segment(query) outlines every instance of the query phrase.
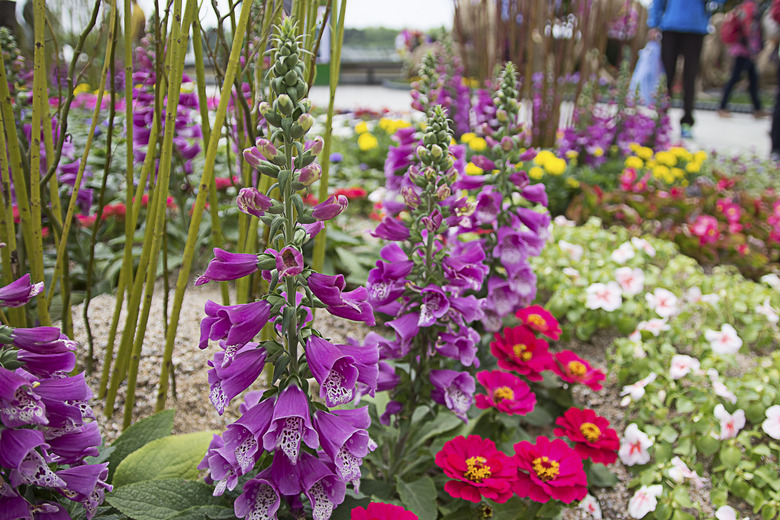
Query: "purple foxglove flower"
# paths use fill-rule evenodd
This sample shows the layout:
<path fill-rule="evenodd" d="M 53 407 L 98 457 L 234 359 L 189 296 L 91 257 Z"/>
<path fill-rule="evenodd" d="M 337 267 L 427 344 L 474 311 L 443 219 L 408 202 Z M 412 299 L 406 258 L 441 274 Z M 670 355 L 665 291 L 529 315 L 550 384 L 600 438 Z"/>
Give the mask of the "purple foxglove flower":
<path fill-rule="evenodd" d="M 501 317 L 506 316 L 515 311 L 518 304 L 518 296 L 511 288 L 507 280 L 496 276 L 491 276 L 488 281 L 488 293 L 485 299 L 485 310 L 489 309 L 494 311 Z"/>
<path fill-rule="evenodd" d="M 251 147 L 243 150 L 243 156 L 247 163 L 254 168 L 257 168 L 266 158 L 260 151 L 257 147 Z"/>
<path fill-rule="evenodd" d="M 485 175 L 468 175 L 460 177 L 453 185 L 453 188 L 468 191 L 481 189 L 484 185 L 488 177 Z"/>
<path fill-rule="evenodd" d="M 11 470 L 8 479 L 12 487 L 17 487 L 21 484 L 37 485 L 43 487 L 64 487 L 66 483 L 49 468 L 43 456 L 35 449 L 39 447 L 45 451 L 48 446 L 44 440 L 42 432 L 31 429 L 2 429 L 0 433 L 0 465 Z"/>
<path fill-rule="evenodd" d="M 246 214 L 252 215 L 259 218 L 265 214 L 273 205 L 273 200 L 258 190 L 250 187 L 251 188 L 242 188 L 237 196 L 236 201 L 239 210 Z"/>
<path fill-rule="evenodd" d="M 493 191 L 489 188 L 487 188 L 477 196 L 477 202 L 476 209 L 473 216 L 478 224 L 493 224 L 501 210 L 502 197 L 499 192 Z"/>
<path fill-rule="evenodd" d="M 326 464 L 308 453 L 304 453 L 300 461 L 300 467 L 301 483 L 304 493 L 311 503 L 313 520 L 328 520 L 336 506 L 343 502 L 346 490 L 346 483 L 333 473 Z"/>
<path fill-rule="evenodd" d="M 309 151 L 314 155 L 319 155 L 322 151 L 324 147 L 324 140 L 321 136 L 317 136 L 311 141 L 307 141 L 305 144 L 305 150 Z M 331 154 L 331 158 L 332 156 L 335 154 Z"/>
<path fill-rule="evenodd" d="M 271 424 L 268 430 L 263 436 L 263 447 L 267 452 L 279 448 L 294 464 L 298 461 L 300 450 L 300 445 L 303 441 L 310 449 L 317 449 L 320 444 L 319 438 L 311 423 L 308 400 L 305 393 L 294 384 L 290 384 L 280 394 L 275 404 Z"/>
<path fill-rule="evenodd" d="M 408 238 L 410 234 L 409 230 L 398 218 L 386 216 L 373 232 L 371 232 L 372 236 L 392 241 L 402 241 Z"/>
<path fill-rule="evenodd" d="M 510 288 L 516 294 L 519 299 L 519 304 L 521 307 L 530 304 L 536 296 L 537 285 L 536 284 L 537 278 L 531 267 L 527 263 L 522 266 L 507 280 Z"/>
<path fill-rule="evenodd" d="M 75 354 L 70 351 L 49 354 L 29 352 L 21 349 L 17 354 L 17 360 L 24 363 L 24 366 L 27 371 L 39 377 L 48 377 L 59 373 L 63 374 L 70 373 L 75 367 Z"/>
<path fill-rule="evenodd" d="M 258 258 L 256 254 L 238 253 L 229 252 L 215 247 L 213 250 L 215 257 L 209 264 L 203 275 L 196 280 L 195 285 L 202 285 L 211 281 L 226 281 L 235 280 L 250 275 L 258 270 Z"/>
<path fill-rule="evenodd" d="M 108 476 L 108 463 L 101 464 L 87 464 L 57 471 L 57 476 L 64 480 L 67 485 L 60 492 L 69 499 L 84 504 L 88 520 L 94 516 L 98 505 L 102 502 L 102 493 L 113 490 L 113 486 L 106 484 L 105 480 Z"/>
<path fill-rule="evenodd" d="M 385 261 L 377 261 L 376 267 L 369 272 L 367 283 L 368 297 L 369 301 L 375 308 L 395 300 L 403 293 L 407 275 L 412 271 L 413 263 L 402 250 L 398 244 L 390 243 L 382 248 L 380 255 Z"/>
<path fill-rule="evenodd" d="M 346 285 L 343 275 L 328 276 L 313 272 L 308 279 L 308 285 L 314 295 L 327 305 L 326 310 L 336 316 L 355 321 L 362 321 L 371 327 L 376 324 L 371 305 L 367 302 L 368 294 L 366 288 L 360 287 L 350 292 L 342 292 Z"/>
<path fill-rule="evenodd" d="M 475 155 L 471 157 L 471 161 L 479 168 L 485 171 L 489 172 L 497 168 L 495 162 L 484 156 L 480 155 Z"/>
<path fill-rule="evenodd" d="M 201 321 L 201 333 L 199 348 L 206 348 L 209 339 L 214 340 L 225 339 L 228 345 L 242 345 L 252 340 L 255 336 L 266 324 L 270 316 L 270 304 L 264 300 L 250 303 L 231 306 L 223 306 L 209 300 L 205 306 L 206 317 Z"/>
<path fill-rule="evenodd" d="M 96 456 L 99 454 L 97 447 L 101 445 L 102 441 L 97 422 L 90 422 L 59 435 L 59 431 L 50 430 L 45 433 L 46 440 L 50 446 L 51 451 L 53 455 L 52 461 L 63 464 L 77 464 L 83 462 L 83 459 L 88 456 Z"/>
<path fill-rule="evenodd" d="M 227 460 L 235 460 L 236 464 L 234 468 L 236 476 L 244 475 L 252 469 L 262 453 L 260 449 L 262 438 L 270 425 L 274 407 L 274 399 L 270 398 L 260 402 L 250 408 L 235 422 L 229 425 L 222 437 L 224 444 L 217 451 Z M 231 484 L 235 487 L 235 481 Z M 234 488 L 227 486 L 230 490 Z"/>
<path fill-rule="evenodd" d="M 542 239 L 545 240 L 548 234 L 547 230 L 550 224 L 550 216 L 548 212 L 541 213 L 527 208 L 517 208 L 517 218 L 527 227 L 533 232 L 540 236 L 545 235 Z"/>
<path fill-rule="evenodd" d="M 41 293 L 45 287 L 43 282 L 31 284 L 29 274 L 26 274 L 15 281 L 1 288 L 0 289 L 0 306 L 11 307 L 18 307 L 26 304 L 34 297 Z"/>
<path fill-rule="evenodd" d="M 417 334 L 419 331 L 419 314 L 411 312 L 386 323 L 386 324 L 395 330 L 398 342 L 404 356 L 405 355 L 412 340 Z"/>
<path fill-rule="evenodd" d="M 276 488 L 283 497 L 287 498 L 290 496 L 298 496 L 302 491 L 302 469 L 303 460 L 312 456 L 303 450 L 297 464 L 293 464 L 289 459 L 277 450 L 274 454 L 271 465 L 263 472 Z"/>
<path fill-rule="evenodd" d="M 522 153 L 519 158 L 519 161 L 524 162 L 530 161 L 534 159 L 535 158 L 537 154 L 537 150 L 533 148 L 529 148 L 529 149 Z"/>
<path fill-rule="evenodd" d="M 546 207 L 548 204 L 548 197 L 547 197 L 545 185 L 541 183 L 530 185 L 523 189 L 521 193 L 528 201 L 541 204 Z"/>
<path fill-rule="evenodd" d="M 251 384 L 255 382 L 265 366 L 266 352 L 258 343 L 251 342 L 244 345 L 234 353 L 232 362 L 225 363 L 226 356 L 231 355 L 228 351 L 215 353 L 213 361 L 209 360 L 208 364 L 211 368 L 208 372 L 208 379 L 210 387 L 209 397 L 216 410 L 222 415 L 226 407 L 233 398 L 248 388 Z"/>
<path fill-rule="evenodd" d="M 277 519 L 276 513 L 280 505 L 280 493 L 272 483 L 268 477 L 268 472 L 264 471 L 254 478 L 246 482 L 243 487 L 243 493 L 234 501 L 234 510 L 236 517 L 241 518 L 247 517 L 249 520 L 270 519 Z"/>
<path fill-rule="evenodd" d="M 420 306 L 420 313 L 417 325 L 421 327 L 428 327 L 434 325 L 438 319 L 445 315 L 449 309 L 449 301 L 447 296 L 442 289 L 432 284 L 421 291 L 422 297 L 422 302 Z"/>
<path fill-rule="evenodd" d="M 0 511 L 2 511 L 6 519 L 26 519 L 31 518 L 30 508 L 30 504 L 19 494 L 15 488 L 11 487 L 8 483 L 4 481 L 0 483 Z"/>
<path fill-rule="evenodd" d="M 320 179 L 322 172 L 321 166 L 316 163 L 312 163 L 307 166 L 303 168 L 298 171 L 298 182 L 302 183 L 305 186 L 310 186 L 315 182 Z"/>
<path fill-rule="evenodd" d="M 348 200 L 346 196 L 342 195 L 332 195 L 324 201 L 318 204 L 312 208 L 312 217 L 320 221 L 331 220 L 343 212 L 347 208 Z"/>
<path fill-rule="evenodd" d="M 483 315 L 483 306 L 484 300 L 478 299 L 473 295 L 463 297 L 454 297 L 450 298 L 450 308 L 449 313 L 452 320 L 457 323 L 464 325 L 482 319 Z"/>
<path fill-rule="evenodd" d="M 38 395 L 33 391 L 31 382 L 19 375 L 0 366 L 0 418 L 5 426 L 9 428 L 15 428 L 31 424 L 48 425 L 45 406 Z"/>
<path fill-rule="evenodd" d="M 530 183 L 530 179 L 526 171 L 517 171 L 519 172 L 512 173 L 509 177 L 509 179 L 518 189 L 523 190 Z"/>
<path fill-rule="evenodd" d="M 262 399 L 264 392 L 265 391 L 259 390 L 248 391 L 244 396 L 244 400 L 239 406 L 239 412 L 241 415 L 245 414 L 247 410 L 259 403 Z"/>
<path fill-rule="evenodd" d="M 391 417 L 400 413 L 404 406 L 399 402 L 393 400 L 388 402 L 384 413 L 379 418 L 380 423 L 386 426 L 389 426 L 391 421 Z"/>
<path fill-rule="evenodd" d="M 378 366 L 378 371 L 376 391 L 385 391 L 394 389 L 400 381 L 400 376 L 397 375 L 392 365 L 384 361 L 379 361 Z"/>
<path fill-rule="evenodd" d="M 59 328 L 53 327 L 37 327 L 35 328 L 17 328 L 12 331 L 11 336 L 14 346 L 32 353 L 41 354 L 50 354 L 74 351 L 78 345 L 76 342 L 71 340 L 61 333 Z"/>
<path fill-rule="evenodd" d="M 276 255 L 276 266 L 280 277 L 294 276 L 300 274 L 303 270 L 304 266 L 302 253 L 296 248 L 292 246 L 286 246 Z"/>
<path fill-rule="evenodd" d="M 430 380 L 434 387 L 431 394 L 431 398 L 436 402 L 447 407 L 451 411 L 462 420 L 467 423 L 468 421 L 466 414 L 473 402 L 473 396 L 475 389 L 475 383 L 473 377 L 467 372 L 458 372 L 450 370 L 432 370 L 430 373 Z"/>
<path fill-rule="evenodd" d="M 457 360 L 466 367 L 473 365 L 478 368 L 480 361 L 476 358 L 477 348 L 480 338 L 478 333 L 469 327 L 464 335 L 462 328 L 458 334 L 446 333 L 440 334 L 435 345 L 436 351 L 440 354 L 446 357 Z"/>
<path fill-rule="evenodd" d="M 345 482 L 360 478 L 360 466 L 363 457 L 367 456 L 370 451 L 371 442 L 365 428 L 355 425 L 352 416 L 343 416 L 318 410 L 314 416 L 314 423 L 321 438 L 323 451 L 334 464 L 339 475 Z M 367 407 L 349 412 L 362 411 L 367 415 Z"/>
<path fill-rule="evenodd" d="M 502 266 L 509 272 L 514 272 L 514 269 L 519 267 L 526 259 L 528 255 L 526 244 L 520 232 L 510 227 L 500 227 L 497 233 L 497 242 L 492 252 L 494 258 L 500 259 Z"/>
<path fill-rule="evenodd" d="M 335 345 L 312 334 L 307 341 L 306 354 L 313 375 L 320 385 L 320 397 L 324 398 L 329 408 L 354 401 L 357 381 L 364 382 L 368 387 L 372 396 L 376 388 L 379 356 L 376 346 L 353 347 L 346 345 Z"/>
<path fill-rule="evenodd" d="M 438 208 L 435 208 L 433 212 L 428 216 L 422 218 L 421 222 L 428 231 L 433 233 L 437 231 L 441 225 L 442 221 L 442 215 Z"/>
<path fill-rule="evenodd" d="M 311 224 L 301 224 L 300 226 L 303 228 L 307 235 L 307 241 L 313 239 L 324 227 L 324 222 L 318 221 Z"/>
<path fill-rule="evenodd" d="M 208 472 L 205 478 L 206 484 L 215 484 L 214 496 L 219 496 L 223 494 L 226 489 L 233 490 L 237 484 L 238 478 L 236 471 L 238 464 L 232 451 L 225 451 L 223 438 L 219 434 L 214 434 L 204 458 L 199 464 L 197 468 L 201 470 L 207 470 Z"/>
<path fill-rule="evenodd" d="M 457 243 L 458 250 L 452 252 L 450 256 L 445 257 L 442 262 L 443 271 L 449 285 L 466 289 L 479 290 L 482 286 L 485 276 L 489 270 L 488 266 L 483 263 L 486 257 L 482 242 L 478 240 L 465 243 Z"/>
<path fill-rule="evenodd" d="M 87 419 L 95 419 L 94 414 L 88 402 L 94 396 L 85 381 L 84 372 L 75 376 L 69 377 L 45 379 L 36 382 L 35 393 L 39 396 L 46 410 L 46 416 L 49 422 L 48 426 L 52 428 L 62 428 L 72 425 L 80 425 Z"/>

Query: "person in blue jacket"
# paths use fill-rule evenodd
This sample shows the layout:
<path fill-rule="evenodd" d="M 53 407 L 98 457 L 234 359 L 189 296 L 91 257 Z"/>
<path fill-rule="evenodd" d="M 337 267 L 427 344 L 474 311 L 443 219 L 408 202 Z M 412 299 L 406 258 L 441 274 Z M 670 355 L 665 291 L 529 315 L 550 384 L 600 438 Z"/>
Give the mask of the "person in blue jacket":
<path fill-rule="evenodd" d="M 691 129 L 694 123 L 693 112 L 695 93 L 695 82 L 700 66 L 700 57 L 704 36 L 708 33 L 710 14 L 707 8 L 708 0 L 653 0 L 648 17 L 648 38 L 652 40 L 661 39 L 661 55 L 667 79 L 667 86 L 670 94 L 675 75 L 678 58 L 682 55 L 684 60 L 683 75 L 683 108 L 684 114 L 681 120 L 681 132 L 683 139 L 692 137 Z M 721 5 L 726 0 L 713 0 Z"/>

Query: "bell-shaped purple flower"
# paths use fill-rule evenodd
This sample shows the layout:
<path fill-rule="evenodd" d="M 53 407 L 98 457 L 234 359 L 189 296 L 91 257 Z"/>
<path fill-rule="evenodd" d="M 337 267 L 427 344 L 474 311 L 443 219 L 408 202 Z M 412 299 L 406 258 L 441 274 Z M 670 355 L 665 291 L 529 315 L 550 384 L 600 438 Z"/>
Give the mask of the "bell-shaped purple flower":
<path fill-rule="evenodd" d="M 500 193 L 496 191 L 493 191 L 489 188 L 485 188 L 477 197 L 477 202 L 474 217 L 478 224 L 493 224 L 501 210 L 502 197 Z"/>
<path fill-rule="evenodd" d="M 418 326 L 423 327 L 428 327 L 435 324 L 437 320 L 446 314 L 449 309 L 449 300 L 447 296 L 441 288 L 432 284 L 421 291 L 422 297 L 422 302 L 420 306 L 420 313 L 418 321 Z"/>
<path fill-rule="evenodd" d="M 302 253 L 296 248 L 292 246 L 287 246 L 277 253 L 276 258 L 276 266 L 280 277 L 285 277 L 298 275 L 303 271 L 304 265 Z"/>
<path fill-rule="evenodd" d="M 431 214 L 422 218 L 421 222 L 424 228 L 430 232 L 434 233 L 438 230 L 441 225 L 443 217 L 441 213 L 438 208 L 435 208 Z"/>
<path fill-rule="evenodd" d="M 81 502 L 85 507 L 87 520 L 95 515 L 97 507 L 102 502 L 102 498 L 105 492 L 113 490 L 113 486 L 109 485 L 105 482 L 108 475 L 108 463 L 100 464 L 87 464 L 57 471 L 57 475 L 65 481 L 66 485 L 60 492 L 72 501 Z"/>
<path fill-rule="evenodd" d="M 482 319 L 483 315 L 483 310 L 484 300 L 478 299 L 473 295 L 463 297 L 451 297 L 449 314 L 452 321 L 462 326 L 475 321 Z"/>
<path fill-rule="evenodd" d="M 458 372 L 450 370 L 432 370 L 430 373 L 430 380 L 434 387 L 431 394 L 431 398 L 436 402 L 445 406 L 463 421 L 468 422 L 466 414 L 473 402 L 473 396 L 475 389 L 475 383 L 473 377 L 467 372 Z"/>
<path fill-rule="evenodd" d="M 208 364 L 211 368 L 208 372 L 208 379 L 210 387 L 209 397 L 217 412 L 222 415 L 226 407 L 233 398 L 248 388 L 251 384 L 255 382 L 265 366 L 266 352 L 258 343 L 251 342 L 242 346 L 233 354 L 229 351 L 220 351 L 215 353 L 213 361 L 209 360 Z M 225 363 L 226 356 L 232 356 L 232 361 Z"/>
<path fill-rule="evenodd" d="M 262 453 L 261 449 L 263 436 L 267 431 L 270 425 L 274 407 L 274 399 L 270 398 L 260 402 L 250 408 L 235 422 L 229 425 L 222 437 L 225 446 L 218 450 L 226 459 L 236 461 L 235 473 L 240 476 L 247 473 L 252 469 Z"/>
<path fill-rule="evenodd" d="M 528 252 L 525 241 L 519 231 L 509 227 L 502 227 L 498 230 L 496 244 L 492 252 L 493 257 L 500 259 L 502 266 L 510 273 L 521 266 L 528 256 Z"/>
<path fill-rule="evenodd" d="M 280 493 L 272 483 L 268 475 L 268 469 L 244 484 L 242 494 L 234 501 L 234 511 L 237 518 L 247 518 L 251 520 L 262 519 L 276 519 L 276 512 L 278 511 L 281 501 Z"/>
<path fill-rule="evenodd" d="M 509 176 L 509 180 L 521 191 L 530 184 L 530 179 L 526 171 L 522 170 L 513 173 Z"/>
<path fill-rule="evenodd" d="M 404 225 L 402 221 L 396 217 L 386 216 L 371 234 L 375 237 L 392 241 L 402 241 L 406 239 L 410 236 L 410 230 Z"/>
<path fill-rule="evenodd" d="M 496 169 L 496 165 L 494 161 L 482 155 L 475 155 L 471 157 L 471 161 L 478 167 L 483 170 L 489 172 Z"/>
<path fill-rule="evenodd" d="M 19 350 L 17 354 L 17 360 L 24 363 L 25 370 L 38 377 L 50 377 L 55 374 L 66 374 L 71 372 L 75 367 L 75 353 L 68 351 L 48 354 L 31 352 L 24 350 Z"/>
<path fill-rule="evenodd" d="M 477 352 L 477 348 L 480 338 L 478 333 L 469 327 L 464 335 L 463 330 L 456 334 L 448 333 L 441 333 L 435 344 L 436 351 L 440 354 L 446 357 L 457 360 L 464 366 L 472 366 L 479 367 L 479 361 L 476 357 Z"/>
<path fill-rule="evenodd" d="M 448 285 L 465 289 L 479 290 L 483 286 L 484 277 L 489 270 L 488 266 L 483 263 L 486 257 L 481 241 L 476 240 L 465 243 L 458 244 L 458 250 L 454 251 L 442 260 L 442 266 Z"/>
<path fill-rule="evenodd" d="M 362 321 L 371 326 L 376 325 L 372 307 L 367 301 L 368 295 L 366 288 L 360 287 L 350 292 L 342 292 L 346 285 L 343 275 L 331 276 L 313 272 L 307 279 L 308 285 L 314 295 L 327 305 L 327 311 L 336 316 L 355 321 Z"/>
<path fill-rule="evenodd" d="M 13 428 L 33 424 L 48 425 L 45 406 L 38 395 L 33 391 L 31 382 L 19 375 L 0 366 L 0 418 L 6 427 Z"/>
<path fill-rule="evenodd" d="M 41 354 L 52 354 L 73 351 L 77 348 L 78 344 L 67 337 L 56 327 L 37 327 L 35 328 L 17 328 L 12 331 L 11 336 L 14 346 L 32 353 Z"/>
<path fill-rule="evenodd" d="M 238 464 L 235 458 L 233 451 L 227 450 L 223 450 L 224 446 L 224 439 L 219 435 L 214 433 L 208 449 L 203 459 L 196 468 L 203 470 L 207 470 L 208 472 L 204 479 L 206 483 L 215 485 L 214 496 L 219 496 L 223 494 L 226 489 L 233 490 L 237 484 L 238 480 L 238 476 L 237 472 Z"/>
<path fill-rule="evenodd" d="M 17 487 L 21 484 L 37 485 L 43 487 L 64 487 L 66 483 L 50 469 L 43 457 L 36 448 L 40 448 L 45 451 L 48 446 L 45 442 L 41 431 L 30 429 L 9 429 L 0 430 L 0 465 L 10 470 L 9 480 L 12 487 Z"/>
<path fill-rule="evenodd" d="M 401 357 L 407 353 L 412 340 L 416 336 L 419 331 L 419 313 L 411 312 L 386 323 L 395 331 L 401 352 L 399 357 Z"/>
<path fill-rule="evenodd" d="M 547 229 L 550 224 L 550 216 L 548 212 L 539 212 L 526 208 L 518 208 L 516 215 L 519 220 L 534 233 L 540 236 L 545 241 L 549 233 Z"/>
<path fill-rule="evenodd" d="M 45 438 L 49 445 L 53 455 L 52 460 L 59 463 L 66 464 L 75 464 L 82 463 L 84 458 L 88 456 L 96 456 L 99 454 L 97 447 L 101 445 L 102 439 L 97 422 L 91 422 L 74 429 L 58 430 L 49 429 L 45 433 Z"/>
<path fill-rule="evenodd" d="M 398 244 L 390 243 L 383 247 L 380 253 L 381 258 L 386 261 L 377 261 L 376 267 L 369 272 L 366 288 L 368 292 L 368 299 L 372 306 L 377 310 L 386 304 L 394 301 L 403 293 L 407 275 L 412 271 L 413 264 Z"/>
<path fill-rule="evenodd" d="M 344 481 L 351 481 L 360 478 L 360 467 L 363 457 L 367 456 L 373 446 L 366 429 L 361 425 L 365 423 L 360 416 L 332 413 L 317 411 L 314 416 L 314 422 L 321 439 L 323 451 L 334 464 L 339 475 Z M 367 407 L 347 411 L 368 415 Z"/>
<path fill-rule="evenodd" d="M 326 464 L 308 453 L 304 453 L 300 461 L 300 470 L 302 490 L 311 503 L 313 520 L 328 520 L 331 516 L 335 507 L 343 502 L 346 490 L 346 483 L 333 473 Z"/>
<path fill-rule="evenodd" d="M 533 148 L 529 148 L 520 155 L 519 160 L 519 161 L 524 162 L 530 161 L 534 159 L 535 158 L 537 154 L 537 150 Z"/>
<path fill-rule="evenodd" d="M 508 281 L 497 276 L 491 276 L 488 281 L 488 293 L 485 299 L 485 311 L 489 309 L 494 311 L 501 317 L 506 316 L 515 311 L 518 304 L 518 296 L 511 287 Z"/>
<path fill-rule="evenodd" d="M 218 247 L 213 250 L 215 257 L 209 264 L 204 274 L 197 279 L 195 283 L 196 286 L 205 284 L 211 281 L 227 281 L 239 279 L 258 271 L 258 258 L 256 254 L 240 253 L 234 253 L 222 250 Z"/>
<path fill-rule="evenodd" d="M 312 334 L 308 339 L 306 349 L 307 359 L 313 375 L 320 385 L 320 397 L 324 398 L 327 405 L 331 407 L 351 402 L 355 399 L 356 385 L 358 381 L 367 385 L 372 396 L 376 388 L 379 356 L 376 346 L 357 347 L 345 345 L 335 345 Z"/>
<path fill-rule="evenodd" d="M 347 208 L 348 200 L 346 196 L 342 195 L 332 195 L 324 201 L 318 204 L 312 208 L 312 217 L 320 221 L 331 220 L 343 212 Z"/>
<path fill-rule="evenodd" d="M 384 361 L 379 361 L 378 366 L 377 386 L 375 391 L 385 391 L 394 389 L 400 381 L 400 376 L 397 375 L 392 365 Z"/>
<path fill-rule="evenodd" d="M 26 304 L 33 298 L 42 292 L 44 288 L 44 282 L 39 282 L 32 285 L 29 273 L 21 277 L 13 282 L 1 288 L 0 289 L 0 306 L 9 307 L 18 307 Z"/>
<path fill-rule="evenodd" d="M 237 205 L 240 211 L 246 214 L 252 215 L 259 218 L 265 214 L 273 205 L 273 200 L 255 188 L 250 187 L 241 189 L 236 199 Z"/>
<path fill-rule="evenodd" d="M 316 431 L 312 428 L 307 396 L 296 384 L 290 384 L 280 394 L 275 404 L 271 423 L 267 431 L 263 436 L 263 447 L 266 451 L 281 450 L 290 460 L 294 464 L 298 462 L 301 442 L 305 443 L 310 449 L 318 449 L 320 441 Z"/>
<path fill-rule="evenodd" d="M 548 197 L 547 197 L 545 185 L 541 183 L 530 185 L 524 188 L 521 193 L 524 198 L 531 202 L 539 203 L 546 207 L 548 204 Z"/>
<path fill-rule="evenodd" d="M 201 332 L 199 348 L 206 348 L 209 340 L 218 340 L 225 339 L 228 345 L 242 345 L 252 340 L 255 336 L 266 324 L 270 316 L 270 304 L 264 300 L 250 303 L 230 306 L 223 306 L 209 300 L 205 306 L 206 317 L 201 321 Z"/>
<path fill-rule="evenodd" d="M 379 418 L 380 423 L 386 426 L 390 426 L 391 417 L 400 413 L 403 408 L 403 404 L 397 401 L 390 400 L 387 405 L 384 413 Z"/>
<path fill-rule="evenodd" d="M 49 422 L 48 426 L 52 428 L 62 428 L 72 425 L 80 425 L 86 420 L 95 418 L 88 401 L 94 396 L 85 382 L 84 372 L 75 376 L 58 378 L 49 378 L 36 381 L 35 393 L 39 396 L 46 409 L 46 416 Z"/>

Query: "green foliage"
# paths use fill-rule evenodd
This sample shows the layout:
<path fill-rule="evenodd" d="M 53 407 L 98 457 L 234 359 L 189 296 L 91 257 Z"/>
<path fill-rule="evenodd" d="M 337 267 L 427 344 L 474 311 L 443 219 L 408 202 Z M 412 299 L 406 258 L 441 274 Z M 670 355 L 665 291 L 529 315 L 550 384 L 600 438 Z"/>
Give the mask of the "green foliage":
<path fill-rule="evenodd" d="M 211 487 L 199 482 L 180 479 L 162 479 L 164 480 L 144 481 L 136 482 L 116 489 L 106 497 L 107 502 L 127 517 L 134 520 L 168 520 L 172 519 L 183 520 L 202 520 L 207 513 L 211 518 L 225 518 L 220 514 L 226 510 L 232 512 L 222 499 L 213 497 Z"/>
<path fill-rule="evenodd" d="M 112 445 L 113 451 L 108 458 L 109 464 L 109 479 L 110 481 L 117 467 L 128 455 L 154 440 L 169 436 L 173 430 L 174 410 L 165 410 L 135 423 L 129 427 L 123 433 Z"/>

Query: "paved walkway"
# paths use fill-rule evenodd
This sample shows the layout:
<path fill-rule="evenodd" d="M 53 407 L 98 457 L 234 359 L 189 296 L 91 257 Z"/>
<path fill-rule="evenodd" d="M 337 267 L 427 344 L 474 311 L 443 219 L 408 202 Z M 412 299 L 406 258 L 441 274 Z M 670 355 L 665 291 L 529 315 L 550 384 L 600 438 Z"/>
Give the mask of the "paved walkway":
<path fill-rule="evenodd" d="M 709 151 L 714 149 L 722 153 L 756 154 L 761 157 L 767 157 L 770 151 L 770 143 L 768 134 L 770 126 L 770 118 L 755 120 L 751 115 L 735 113 L 731 119 L 720 119 L 716 112 L 700 110 L 695 113 L 696 124 L 693 130 L 694 139 L 686 141 L 686 146 Z M 377 86 L 362 86 L 346 85 L 338 88 L 336 95 L 336 108 L 351 109 L 364 108 L 378 110 L 386 108 L 394 112 L 411 113 L 410 105 L 411 99 L 408 91 Z M 329 94 L 328 87 L 313 87 L 310 96 L 315 105 L 327 107 Z M 675 135 L 675 140 L 679 140 L 679 120 L 682 114 L 680 109 L 672 109 L 671 114 Z"/>

